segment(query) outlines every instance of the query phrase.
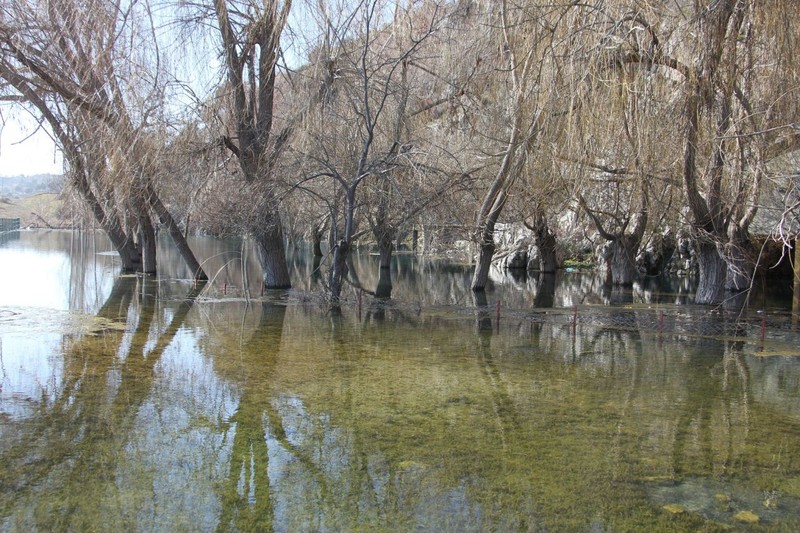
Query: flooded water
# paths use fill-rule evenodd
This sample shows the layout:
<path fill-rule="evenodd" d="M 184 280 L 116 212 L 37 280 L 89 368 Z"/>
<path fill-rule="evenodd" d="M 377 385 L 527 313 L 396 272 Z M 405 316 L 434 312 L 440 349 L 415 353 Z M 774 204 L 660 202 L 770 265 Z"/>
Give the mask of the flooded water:
<path fill-rule="evenodd" d="M 179 262 L 162 248 L 161 277 L 123 276 L 105 238 L 68 232 L 24 232 L 0 245 L 0 531 L 631 531 L 800 530 L 800 346 L 785 290 L 760 291 L 744 309 L 738 301 L 718 309 L 690 307 L 691 287 L 685 281 L 654 282 L 612 292 L 590 273 L 515 280 L 498 275 L 484 299 L 476 301 L 469 290 L 470 268 L 406 256 L 397 257 L 390 301 L 378 297 L 377 258 L 358 254 L 344 304 L 333 312 L 317 292 L 324 281 L 309 254 L 298 251 L 293 258 L 294 291 L 261 294 L 257 264 L 245 241 L 192 240 L 213 282 L 196 288 Z"/>

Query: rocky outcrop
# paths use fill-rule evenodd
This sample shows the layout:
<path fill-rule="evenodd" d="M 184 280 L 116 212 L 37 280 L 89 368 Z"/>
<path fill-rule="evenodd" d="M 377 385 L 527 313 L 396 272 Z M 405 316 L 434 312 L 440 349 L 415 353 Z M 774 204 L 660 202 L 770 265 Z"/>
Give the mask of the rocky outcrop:
<path fill-rule="evenodd" d="M 636 256 L 636 261 L 639 272 L 645 275 L 656 276 L 668 271 L 668 268 L 675 258 L 676 252 L 680 250 L 679 242 L 669 229 L 665 234 L 654 234 Z"/>

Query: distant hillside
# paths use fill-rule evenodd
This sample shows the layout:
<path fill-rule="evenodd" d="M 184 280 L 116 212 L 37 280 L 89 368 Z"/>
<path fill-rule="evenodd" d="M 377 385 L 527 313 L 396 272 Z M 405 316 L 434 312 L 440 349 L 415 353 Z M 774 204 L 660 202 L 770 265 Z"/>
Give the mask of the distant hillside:
<path fill-rule="evenodd" d="M 0 218 L 20 218 L 20 227 L 58 228 L 67 227 L 68 225 L 61 215 L 63 202 L 57 193 L 39 193 L 20 199 L 12 200 L 5 198 L 0 198 Z"/>
<path fill-rule="evenodd" d="M 60 175 L 48 174 L 38 174 L 40 175 L 22 176 L 0 176 L 0 199 L 17 199 L 41 193 L 57 193 L 61 191 L 63 187 L 63 177 Z"/>

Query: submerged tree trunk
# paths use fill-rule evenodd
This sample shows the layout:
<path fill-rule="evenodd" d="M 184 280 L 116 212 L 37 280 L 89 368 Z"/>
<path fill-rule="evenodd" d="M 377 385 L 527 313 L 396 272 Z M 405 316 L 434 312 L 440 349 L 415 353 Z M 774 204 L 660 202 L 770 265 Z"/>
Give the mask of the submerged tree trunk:
<path fill-rule="evenodd" d="M 79 160 L 79 156 L 77 151 L 66 150 L 68 158 L 73 167 L 69 174 L 70 180 L 80 196 L 89 207 L 97 223 L 107 235 L 112 245 L 119 255 L 123 272 L 139 272 L 142 267 L 142 250 L 136 243 L 133 236 L 126 233 L 116 215 L 107 213 L 90 187 L 85 174 L 85 168 Z M 66 146 L 63 139 L 69 140 L 65 136 L 62 140 L 62 146 Z"/>
<path fill-rule="evenodd" d="M 323 257 L 322 246 L 321 248 L 322 237 L 324 233 L 324 224 L 322 223 L 316 226 L 315 226 L 312 232 L 312 248 L 314 257 Z"/>
<path fill-rule="evenodd" d="M 359 181 L 355 180 L 348 187 L 345 192 L 345 208 L 344 212 L 345 216 L 343 238 L 341 238 L 337 244 L 333 246 L 333 258 L 329 273 L 329 285 L 331 293 L 331 300 L 335 308 L 338 306 L 344 282 L 347 276 L 351 259 L 350 255 L 355 229 L 356 192 Z M 336 230 L 336 221 L 332 219 L 331 223 L 332 229 Z"/>
<path fill-rule="evenodd" d="M 483 291 L 488 283 L 489 272 L 496 247 L 494 239 L 495 226 L 506 201 L 508 192 L 507 188 L 513 180 L 507 176 L 507 172 L 502 170 L 495 179 L 496 192 L 487 194 L 479 219 L 480 234 L 479 239 L 479 251 L 471 285 L 472 291 Z M 509 155 L 507 153 L 504 163 L 508 164 Z"/>
<path fill-rule="evenodd" d="M 728 266 L 724 257 L 720 254 L 716 244 L 712 239 L 702 237 L 697 239 L 697 255 L 699 271 L 698 285 L 696 291 L 695 302 L 702 305 L 713 304 L 718 304 L 723 301 L 725 292 L 725 283 Z"/>
<path fill-rule="evenodd" d="M 557 243 L 555 235 L 550 229 L 545 217 L 540 210 L 534 218 L 532 225 L 525 222 L 526 227 L 532 231 L 534 235 L 534 242 L 539 252 L 539 271 L 545 273 L 555 273 L 558 267 L 557 254 Z"/>
<path fill-rule="evenodd" d="M 543 271 L 538 274 L 536 286 L 537 288 L 534 300 L 534 308 L 550 308 L 554 307 L 555 299 L 556 275 L 557 274 Z"/>
<path fill-rule="evenodd" d="M 380 269 L 390 270 L 392 257 L 394 246 L 391 238 L 387 239 L 382 239 L 379 243 L 379 261 Z"/>
<path fill-rule="evenodd" d="M 348 270 L 347 261 L 350 246 L 346 240 L 342 240 L 334 247 L 333 258 L 329 278 L 329 283 L 331 294 L 331 298 L 334 303 L 338 302 L 341 296 L 344 280 L 346 278 Z"/>
<path fill-rule="evenodd" d="M 558 267 L 558 263 L 556 249 L 556 240 L 554 235 L 550 233 L 545 241 L 542 245 L 537 245 L 539 249 L 539 269 L 541 273 L 551 274 L 555 273 Z"/>
<path fill-rule="evenodd" d="M 286 289 L 291 287 L 290 276 L 286 259 L 282 228 L 278 217 L 274 216 L 275 220 L 265 221 L 257 227 L 251 228 L 251 234 L 255 242 L 263 272 L 264 287 L 268 289 Z"/>
<path fill-rule="evenodd" d="M 640 243 L 640 238 L 636 235 L 621 235 L 610 243 L 612 250 L 609 265 L 611 272 L 611 276 L 613 285 L 622 286 L 631 286 L 639 274 L 636 265 L 635 257 Z"/>
<path fill-rule="evenodd" d="M 141 271 L 146 274 L 156 274 L 157 270 L 157 246 L 155 230 L 148 214 L 145 213 L 139 217 L 139 228 L 140 244 L 142 249 L 143 259 Z"/>
<path fill-rule="evenodd" d="M 489 271 L 496 247 L 492 238 L 490 241 L 485 241 L 480 245 L 478 257 L 471 285 L 472 291 L 483 291 L 488 282 Z"/>
<path fill-rule="evenodd" d="M 479 333 L 487 333 L 491 334 L 493 330 L 492 319 L 492 315 L 488 306 L 488 300 L 485 291 L 473 291 L 473 298 L 477 313 L 476 322 L 476 326 Z"/>
<path fill-rule="evenodd" d="M 386 268 L 380 267 L 378 281 L 375 296 L 380 299 L 390 299 L 393 287 L 391 277 L 391 272 L 390 268 Z"/>
<path fill-rule="evenodd" d="M 185 236 L 167 208 L 156 194 L 151 190 L 150 201 L 152 207 L 162 224 L 166 226 L 173 241 L 181 256 L 187 265 L 192 274 L 194 280 L 207 280 L 208 278 L 188 244 Z"/>
<path fill-rule="evenodd" d="M 393 289 L 391 277 L 391 263 L 394 246 L 392 240 L 391 235 L 384 234 L 384 238 L 379 241 L 379 272 L 378 283 L 376 289 L 376 297 L 383 299 L 387 299 L 391 298 L 392 289 Z"/>
<path fill-rule="evenodd" d="M 322 256 L 314 256 L 312 261 L 311 284 L 312 290 L 315 285 L 320 285 L 322 279 L 321 270 Z"/>
<path fill-rule="evenodd" d="M 116 242 L 111 238 L 112 245 L 118 252 L 122 265 L 122 272 L 124 273 L 137 271 L 141 268 L 142 258 L 141 253 L 136 246 L 132 239 L 124 239 Z"/>

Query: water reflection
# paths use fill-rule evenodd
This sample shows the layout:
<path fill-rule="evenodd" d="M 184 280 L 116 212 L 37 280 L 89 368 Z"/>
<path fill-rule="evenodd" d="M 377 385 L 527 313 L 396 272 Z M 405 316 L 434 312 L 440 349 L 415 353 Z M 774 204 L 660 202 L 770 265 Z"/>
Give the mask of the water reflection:
<path fill-rule="evenodd" d="M 800 494 L 795 457 L 800 456 L 800 368 L 795 357 L 756 357 L 757 332 L 738 311 L 674 308 L 676 295 L 662 286 L 609 290 L 591 276 L 531 277 L 529 295 L 498 281 L 485 294 L 469 292 L 469 269 L 406 257 L 398 263 L 390 300 L 365 297 L 362 310 L 354 304 L 358 286 L 377 289 L 381 276 L 373 257 L 356 255 L 349 302 L 337 313 L 305 294 L 321 283 L 313 257 L 292 259 L 300 291 L 260 295 L 258 265 L 244 242 L 197 241 L 212 281 L 205 288 L 185 282 L 180 267 L 165 266 L 160 278 L 107 276 L 102 246 L 88 242 L 63 254 L 70 269 L 57 269 L 62 292 L 81 296 L 53 302 L 98 315 L 106 322 L 90 334 L 51 327 L 30 364 L 31 344 L 0 315 L 2 370 L 0 407 L 0 531 L 149 530 L 294 531 L 351 530 L 521 531 L 696 530 L 737 525 L 737 512 L 757 513 L 765 529 L 797 530 L 800 525 Z M 657 334 L 652 306 L 670 311 L 667 331 Z M 17 304 L 0 303 L 0 310 L 19 312 Z M 571 323 L 574 304 L 581 305 L 576 323 Z"/>
<path fill-rule="evenodd" d="M 129 439 L 137 430 L 137 419 L 151 392 L 160 358 L 181 327 L 200 288 L 193 289 L 182 302 L 164 307 L 156 306 L 158 284 L 152 279 L 117 277 L 106 302 L 98 311 L 98 316 L 125 323 L 127 328 L 78 338 L 65 336 L 61 345 L 63 367 L 57 379 L 40 385 L 51 399 L 25 415 L 6 418 L 1 448 L 4 467 L 0 486 L 4 487 L 2 504 L 3 529 L 22 530 L 90 530 L 101 524 L 112 529 L 129 529 L 124 525 L 133 519 L 136 484 L 120 486 L 116 477 L 119 461 L 125 458 Z M 164 324 L 158 319 L 166 313 L 173 317 Z M 112 505 L 115 513 L 106 513 L 103 505 Z"/>

